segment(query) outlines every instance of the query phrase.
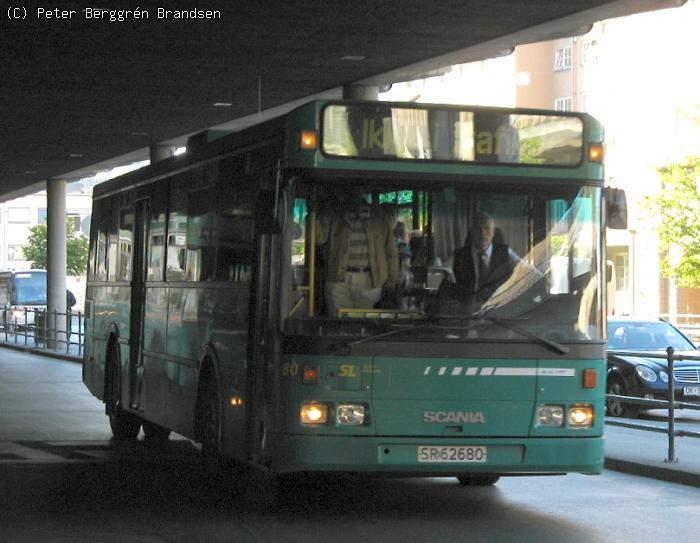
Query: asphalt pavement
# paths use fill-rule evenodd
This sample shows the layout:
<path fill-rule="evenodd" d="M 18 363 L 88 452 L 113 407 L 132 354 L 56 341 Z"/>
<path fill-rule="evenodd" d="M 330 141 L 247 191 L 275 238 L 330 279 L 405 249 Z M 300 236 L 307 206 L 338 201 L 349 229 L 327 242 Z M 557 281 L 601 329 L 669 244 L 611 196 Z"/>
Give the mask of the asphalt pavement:
<path fill-rule="evenodd" d="M 606 419 L 605 432 L 605 468 L 611 470 L 692 486 L 700 487 L 700 411 L 677 410 L 675 420 L 676 430 L 682 432 L 697 433 L 699 437 L 685 436 L 677 436 L 671 444 L 667 432 L 667 414 L 665 410 L 653 410 L 637 419 Z M 28 345 L 8 344 L 0 341 L 0 346 L 62 360 L 80 363 L 80 358 L 71 353 L 32 348 Z M 94 435 L 103 434 L 103 412 L 99 411 L 94 414 Z M 619 424 L 640 424 L 648 429 L 636 429 L 619 426 Z M 75 415 L 84 418 L 86 413 L 95 409 L 81 413 L 79 408 Z M 12 412 L 5 412 L 0 415 L 12 417 Z M 13 422 L 8 418 L 3 425 Z M 81 382 L 75 385 L 82 387 Z"/>

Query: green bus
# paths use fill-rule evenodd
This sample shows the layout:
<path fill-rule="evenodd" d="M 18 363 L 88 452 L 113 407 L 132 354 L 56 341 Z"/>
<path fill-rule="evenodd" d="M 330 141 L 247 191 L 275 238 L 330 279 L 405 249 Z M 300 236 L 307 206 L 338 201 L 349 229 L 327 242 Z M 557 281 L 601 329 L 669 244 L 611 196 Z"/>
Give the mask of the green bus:
<path fill-rule="evenodd" d="M 232 133 L 205 132 L 190 138 L 186 152 L 94 187 L 83 381 L 95 397 L 104 401 L 115 438 L 164 437 L 173 431 L 200 443 L 204 465 L 211 468 L 225 461 L 238 461 L 280 474 L 305 471 L 364 472 L 457 477 L 462 484 L 493 484 L 501 475 L 598 473 L 602 470 L 605 369 L 605 220 L 623 222 L 624 199 L 604 189 L 602 125 L 584 113 L 361 101 L 313 101 L 273 120 Z M 486 292 L 464 283 L 471 260 L 469 242 L 486 216 L 495 253 L 507 256 L 508 268 Z M 355 298 L 337 294 L 336 288 L 355 288 Z"/>

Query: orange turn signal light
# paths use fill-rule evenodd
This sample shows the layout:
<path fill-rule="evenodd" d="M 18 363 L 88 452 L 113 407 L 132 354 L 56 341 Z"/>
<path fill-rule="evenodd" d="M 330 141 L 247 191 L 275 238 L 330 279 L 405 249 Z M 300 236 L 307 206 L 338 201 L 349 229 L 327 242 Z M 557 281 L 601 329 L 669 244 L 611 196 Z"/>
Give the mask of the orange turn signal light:
<path fill-rule="evenodd" d="M 590 143 L 588 151 L 589 160 L 593 162 L 603 162 L 604 152 L 603 145 L 600 143 Z"/>
<path fill-rule="evenodd" d="M 312 150 L 316 149 L 318 141 L 317 135 L 316 131 L 308 130 L 302 130 L 300 137 L 300 145 L 301 149 Z"/>
<path fill-rule="evenodd" d="M 595 369 L 589 368 L 584 370 L 583 375 L 583 388 L 595 388 L 598 383 L 598 371 Z"/>

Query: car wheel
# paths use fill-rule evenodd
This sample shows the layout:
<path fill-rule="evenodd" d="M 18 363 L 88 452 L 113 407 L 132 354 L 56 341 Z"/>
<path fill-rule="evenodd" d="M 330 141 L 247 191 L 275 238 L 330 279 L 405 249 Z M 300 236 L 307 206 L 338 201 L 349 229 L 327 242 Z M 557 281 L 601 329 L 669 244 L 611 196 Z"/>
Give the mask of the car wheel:
<path fill-rule="evenodd" d="M 495 484 L 500 478 L 500 475 L 490 474 L 472 474 L 468 475 L 458 475 L 457 478 L 461 486 L 487 486 Z"/>
<path fill-rule="evenodd" d="M 635 408 L 619 399 L 606 399 L 606 414 L 612 417 L 635 418 L 638 412 Z M 627 396 L 628 394 L 627 388 L 621 378 L 616 376 L 612 376 L 608 378 L 606 389 L 606 393 L 621 396 Z"/>
<path fill-rule="evenodd" d="M 113 436 L 118 439 L 135 439 L 140 431 L 141 425 L 141 419 L 137 416 L 130 413 L 122 409 L 121 404 L 121 397 L 120 364 L 115 344 L 110 347 L 107 364 L 108 370 L 107 392 L 106 396 L 107 410 L 109 421 Z"/>

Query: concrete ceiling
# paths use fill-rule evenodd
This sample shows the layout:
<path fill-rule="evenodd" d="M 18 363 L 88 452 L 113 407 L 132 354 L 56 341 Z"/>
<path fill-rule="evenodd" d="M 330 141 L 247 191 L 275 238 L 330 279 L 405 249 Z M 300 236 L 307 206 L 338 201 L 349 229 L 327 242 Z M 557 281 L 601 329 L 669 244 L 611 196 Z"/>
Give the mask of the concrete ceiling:
<path fill-rule="evenodd" d="M 321 93 L 340 95 L 338 88 L 351 83 L 386 84 L 436 73 L 445 66 L 506 54 L 516 45 L 583 33 L 597 20 L 683 4 L 682 0 L 542 0 L 536 1 L 475 0 L 269 1 L 212 1 L 201 4 L 176 0 L 161 3 L 169 9 L 220 9 L 221 19 L 209 20 L 158 19 L 156 7 L 143 7 L 151 18 L 120 21 L 86 18 L 84 10 L 88 2 L 61 1 L 60 10 L 76 10 L 70 18 L 47 18 L 36 11 L 43 4 L 27 0 L 25 20 L 11 20 L 7 11 L 0 13 L 0 201 L 43 189 L 50 178 L 77 179 L 107 167 L 147 158 L 149 144 L 180 144 L 188 134 L 238 119 L 240 124 L 257 119 L 259 110 L 282 111 L 290 103 Z"/>

